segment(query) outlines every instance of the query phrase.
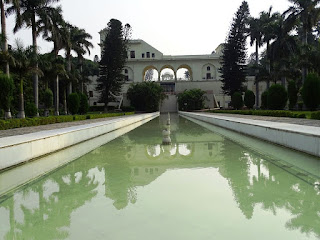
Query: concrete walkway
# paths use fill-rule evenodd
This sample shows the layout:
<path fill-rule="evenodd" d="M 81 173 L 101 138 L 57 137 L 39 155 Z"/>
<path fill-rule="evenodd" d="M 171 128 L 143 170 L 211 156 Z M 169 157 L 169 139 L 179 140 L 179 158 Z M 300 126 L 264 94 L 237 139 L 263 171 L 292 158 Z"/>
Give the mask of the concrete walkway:
<path fill-rule="evenodd" d="M 120 116 L 104 118 L 94 119 L 83 120 L 81 121 L 67 122 L 59 123 L 44 125 L 29 127 L 18 128 L 5 130 L 0 130 L 0 138 L 12 136 L 22 135 L 32 133 L 43 131 L 52 130 L 77 126 L 106 121 L 108 120 L 124 118 L 128 117 L 133 115 L 123 115 L 125 116 Z"/>

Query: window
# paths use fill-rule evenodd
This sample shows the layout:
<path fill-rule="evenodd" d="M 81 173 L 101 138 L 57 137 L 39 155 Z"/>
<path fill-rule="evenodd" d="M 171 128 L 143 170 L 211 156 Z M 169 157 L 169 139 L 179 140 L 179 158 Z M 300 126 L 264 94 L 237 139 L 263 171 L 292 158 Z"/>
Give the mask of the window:
<path fill-rule="evenodd" d="M 206 75 L 206 79 L 211 79 L 211 73 L 207 73 Z"/>
<path fill-rule="evenodd" d="M 129 76 L 127 75 L 125 75 L 125 81 L 129 81 Z"/>
<path fill-rule="evenodd" d="M 145 58 L 145 54 L 143 52 L 142 54 L 142 58 Z"/>
<path fill-rule="evenodd" d="M 155 58 L 155 53 L 152 53 L 152 58 Z"/>
<path fill-rule="evenodd" d="M 93 105 L 96 106 L 97 104 L 97 102 L 94 102 Z"/>
<path fill-rule="evenodd" d="M 211 69 L 209 65 L 207 68 L 207 71 L 210 71 Z"/>
<path fill-rule="evenodd" d="M 135 58 L 135 51 L 130 51 L 130 58 Z"/>
<path fill-rule="evenodd" d="M 128 74 L 128 69 L 125 69 L 125 74 Z"/>
<path fill-rule="evenodd" d="M 93 91 L 89 91 L 89 97 L 93 97 Z"/>
<path fill-rule="evenodd" d="M 148 55 L 146 55 L 148 59 L 149 57 L 150 59 L 150 52 L 145 53 Z"/>

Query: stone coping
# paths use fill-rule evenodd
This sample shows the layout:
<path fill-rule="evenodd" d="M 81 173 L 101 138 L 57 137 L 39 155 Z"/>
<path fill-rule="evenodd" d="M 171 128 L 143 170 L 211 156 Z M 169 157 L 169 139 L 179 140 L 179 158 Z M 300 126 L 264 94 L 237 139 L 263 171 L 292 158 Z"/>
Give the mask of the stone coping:
<path fill-rule="evenodd" d="M 131 115 L 125 118 L 121 118 L 103 121 L 82 125 L 58 129 L 36 132 L 23 135 L 19 135 L 0 138 L 0 170 L 8 168 L 28 161 L 60 150 L 99 136 L 147 119 L 152 119 L 159 116 L 159 112 L 135 115 Z"/>
<path fill-rule="evenodd" d="M 308 126 L 288 123 L 267 121 L 224 116 L 213 114 L 185 112 L 178 112 L 181 115 L 187 116 L 225 128 L 244 134 L 251 136 L 290 148 L 310 154 L 315 156 L 320 157 L 320 127 Z"/>

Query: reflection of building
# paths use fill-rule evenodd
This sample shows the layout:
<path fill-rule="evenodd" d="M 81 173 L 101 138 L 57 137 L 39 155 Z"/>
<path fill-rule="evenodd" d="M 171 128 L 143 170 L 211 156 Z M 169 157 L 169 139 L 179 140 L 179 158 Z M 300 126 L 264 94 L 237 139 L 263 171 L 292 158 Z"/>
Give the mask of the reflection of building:
<path fill-rule="evenodd" d="M 220 67 L 220 59 L 222 52 L 222 45 L 219 45 L 215 51 L 210 54 L 204 55 L 187 55 L 179 56 L 165 55 L 155 48 L 142 40 L 138 39 L 129 41 L 128 59 L 125 67 L 123 71 L 126 81 L 123 86 L 123 90 L 124 97 L 132 82 L 144 82 L 146 74 L 151 68 L 153 71 L 153 81 L 159 82 L 160 85 L 163 85 L 169 96 L 162 105 L 161 112 L 175 112 L 177 109 L 177 101 L 176 94 L 188 89 L 199 88 L 206 92 L 207 99 L 205 105 L 211 108 L 219 106 L 228 107 L 230 102 L 230 98 L 222 93 L 220 77 L 218 71 Z M 248 78 L 247 87 L 249 89 L 255 91 L 254 78 Z M 97 99 L 92 86 L 92 100 L 89 104 L 96 104 Z M 100 31 L 100 39 L 101 43 L 105 38 L 106 30 Z M 124 104 L 129 105 L 128 101 L 125 96 Z M 264 87 L 261 82 L 261 94 Z M 95 79 L 93 79 L 93 86 L 95 85 Z M 168 83 L 172 84 L 168 87 Z"/>

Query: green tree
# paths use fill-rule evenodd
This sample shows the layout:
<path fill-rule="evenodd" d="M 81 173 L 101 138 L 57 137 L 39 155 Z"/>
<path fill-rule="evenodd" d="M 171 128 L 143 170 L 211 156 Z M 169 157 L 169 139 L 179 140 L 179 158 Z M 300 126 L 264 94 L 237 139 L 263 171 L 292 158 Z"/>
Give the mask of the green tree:
<path fill-rule="evenodd" d="M 232 96 L 231 97 L 231 102 L 232 106 L 236 109 L 241 109 L 243 106 L 243 100 L 241 92 L 234 92 Z"/>
<path fill-rule="evenodd" d="M 120 21 L 115 19 L 111 19 L 108 24 L 107 29 L 107 34 L 105 39 L 103 43 L 102 55 L 100 63 L 100 76 L 98 79 L 98 84 L 97 89 L 100 93 L 100 101 L 105 103 L 105 111 L 107 111 L 108 104 L 112 98 L 110 92 L 116 95 L 120 92 L 124 79 L 122 72 L 127 56 L 127 42 L 129 36 L 125 35 L 127 31 L 125 29 L 131 27 L 127 24 L 124 28 Z"/>
<path fill-rule="evenodd" d="M 9 4 L 13 5 L 14 9 L 19 10 L 19 1 L 17 0 L 0 0 L 1 19 L 1 34 L 3 38 L 2 40 L 2 44 L 1 49 L 2 47 L 2 52 L 7 55 L 8 53 L 8 46 L 6 30 L 6 16 L 5 5 L 8 4 Z M 9 77 L 10 72 L 9 67 L 9 61 L 6 60 L 5 63 L 5 72 Z M 17 17 L 19 17 L 19 13 L 18 12 Z"/>
<path fill-rule="evenodd" d="M 320 79 L 318 75 L 314 73 L 310 73 L 307 77 L 302 89 L 302 96 L 304 103 L 308 109 L 312 110 L 316 110 L 320 103 Z"/>
<path fill-rule="evenodd" d="M 78 113 L 80 105 L 80 99 L 78 94 L 76 93 L 71 93 L 68 97 L 67 102 L 68 100 L 68 104 L 69 112 L 73 115 Z"/>
<path fill-rule="evenodd" d="M 21 17 L 16 17 L 16 21 L 14 29 L 14 32 L 16 32 L 20 29 L 25 26 L 27 28 L 31 28 L 32 32 L 32 36 L 33 48 L 35 54 L 37 55 L 38 53 L 37 37 L 40 33 L 39 29 L 40 30 L 42 19 L 46 19 L 49 12 L 53 9 L 52 4 L 60 1 L 58 0 L 19 0 L 19 10 L 14 6 L 8 8 L 8 14 L 15 12 Z M 37 109 L 39 104 L 38 81 L 38 74 L 34 72 L 33 79 L 34 99 Z M 38 63 L 36 62 L 34 66 L 36 68 L 38 68 Z"/>
<path fill-rule="evenodd" d="M 252 109 L 255 103 L 255 96 L 253 91 L 249 90 L 248 89 L 245 93 L 244 100 L 245 107 L 246 106 L 250 109 Z"/>
<path fill-rule="evenodd" d="M 89 108 L 88 99 L 86 95 L 82 93 L 77 94 L 79 95 L 80 104 L 79 109 L 79 113 L 81 114 L 85 114 L 87 113 Z"/>
<path fill-rule="evenodd" d="M 53 93 L 49 88 L 45 90 L 43 97 L 43 101 L 45 108 L 45 114 L 43 115 L 48 116 L 49 116 L 49 110 L 53 105 Z"/>
<path fill-rule="evenodd" d="M 243 82 L 245 82 L 246 75 L 245 71 L 246 57 L 246 47 L 247 29 L 249 13 L 249 8 L 247 2 L 243 0 L 242 4 L 235 15 L 233 22 L 224 47 L 222 58 L 221 67 L 218 71 L 221 73 L 222 83 L 222 90 L 228 95 L 232 96 L 234 92 L 241 91 L 243 90 Z"/>
<path fill-rule="evenodd" d="M 288 93 L 289 105 L 289 109 L 293 109 L 296 106 L 298 98 L 298 91 L 297 86 L 295 81 L 291 80 L 288 83 Z"/>
<path fill-rule="evenodd" d="M 5 119 L 11 118 L 11 114 L 10 110 L 11 104 L 13 98 L 13 94 L 14 84 L 12 78 L 7 75 L 0 72 L 0 106 L 5 112 Z"/>
<path fill-rule="evenodd" d="M 158 84 L 154 82 L 141 82 L 143 83 L 132 84 L 129 88 L 127 94 L 129 100 L 130 100 L 131 104 L 136 110 L 141 111 L 152 112 L 157 111 L 159 110 L 159 106 L 161 102 L 165 97 L 164 91 L 162 87 Z"/>
<path fill-rule="evenodd" d="M 287 102 L 288 96 L 286 89 L 285 90 L 284 86 L 277 84 L 275 84 L 271 86 L 268 91 L 268 96 L 267 100 L 268 104 L 268 108 L 274 110 L 281 110 L 285 107 Z"/>
<path fill-rule="evenodd" d="M 258 107 L 259 105 L 259 94 L 260 96 L 259 89 L 259 82 L 257 79 L 258 73 L 259 57 L 259 47 L 261 47 L 262 43 L 262 42 L 261 22 L 259 18 L 255 18 L 251 17 L 249 19 L 249 27 L 250 43 L 251 47 L 255 42 L 255 64 L 256 70 L 255 74 L 256 82 L 255 80 L 256 88 L 256 101 Z"/>
<path fill-rule="evenodd" d="M 28 74 L 32 73 L 37 72 L 37 74 L 42 75 L 42 71 L 37 68 L 34 67 L 34 64 L 36 57 L 34 54 L 32 47 L 29 47 L 25 48 L 22 43 L 21 41 L 17 40 L 16 43 L 16 47 L 12 50 L 12 55 L 15 61 L 15 66 L 14 64 L 13 70 L 16 74 L 19 81 L 19 107 L 18 118 L 25 118 L 24 99 L 24 77 Z"/>
<path fill-rule="evenodd" d="M 190 111 L 195 110 L 199 110 L 204 108 L 205 97 L 204 95 L 205 93 L 206 92 L 200 89 L 189 89 L 191 90 L 186 90 L 183 92 L 178 94 L 178 100 L 179 110 Z"/>

